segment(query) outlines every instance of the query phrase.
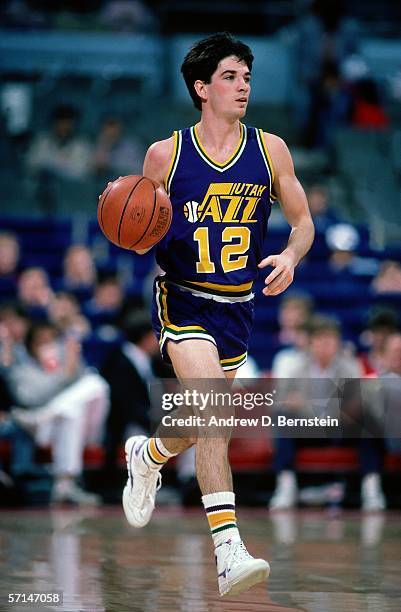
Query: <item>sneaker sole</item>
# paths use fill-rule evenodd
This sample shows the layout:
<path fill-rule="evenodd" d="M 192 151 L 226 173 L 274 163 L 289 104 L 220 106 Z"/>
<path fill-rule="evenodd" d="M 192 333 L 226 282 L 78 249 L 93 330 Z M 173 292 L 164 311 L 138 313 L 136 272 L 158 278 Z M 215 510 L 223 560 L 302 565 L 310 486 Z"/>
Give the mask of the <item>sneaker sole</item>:
<path fill-rule="evenodd" d="M 270 567 L 268 563 L 264 561 L 259 562 L 259 566 L 237 578 L 235 582 L 233 582 L 225 592 L 221 593 L 221 598 L 229 595 L 236 595 L 242 592 L 247 590 L 256 584 L 263 581 L 267 580 L 270 573 Z"/>

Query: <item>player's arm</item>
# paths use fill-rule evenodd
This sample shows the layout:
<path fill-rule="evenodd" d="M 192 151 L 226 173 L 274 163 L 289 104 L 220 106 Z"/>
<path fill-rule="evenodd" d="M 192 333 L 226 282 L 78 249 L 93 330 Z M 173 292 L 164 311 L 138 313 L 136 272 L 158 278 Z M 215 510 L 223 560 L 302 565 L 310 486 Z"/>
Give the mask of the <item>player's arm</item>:
<path fill-rule="evenodd" d="M 174 140 L 172 136 L 171 138 L 157 142 L 151 145 L 148 150 L 145 157 L 143 167 L 143 175 L 155 181 L 164 187 L 164 182 L 168 172 L 174 148 Z M 148 252 L 150 248 L 146 249 L 134 251 L 140 255 Z"/>
<path fill-rule="evenodd" d="M 266 286 L 263 291 L 264 295 L 277 295 L 283 292 L 293 281 L 295 267 L 311 247 L 314 237 L 314 228 L 305 193 L 295 174 L 293 163 L 288 147 L 282 139 L 272 134 L 265 134 L 265 138 L 273 165 L 274 175 L 273 189 L 280 202 L 285 217 L 291 227 L 291 230 L 287 246 L 282 253 L 268 256 L 260 262 L 259 267 L 273 266 L 273 270 L 265 280 Z"/>

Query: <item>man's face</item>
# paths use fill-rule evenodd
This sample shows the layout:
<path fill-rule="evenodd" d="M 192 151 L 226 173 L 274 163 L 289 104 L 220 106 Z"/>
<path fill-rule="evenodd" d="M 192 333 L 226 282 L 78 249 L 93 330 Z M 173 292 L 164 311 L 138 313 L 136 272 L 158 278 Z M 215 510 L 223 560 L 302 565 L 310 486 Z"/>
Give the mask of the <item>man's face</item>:
<path fill-rule="evenodd" d="M 340 338 L 337 332 L 329 330 L 321 331 L 312 334 L 310 341 L 310 349 L 313 359 L 322 367 L 328 367 L 337 355 L 340 348 Z"/>
<path fill-rule="evenodd" d="M 251 74 L 248 67 L 244 61 L 240 61 L 234 56 L 230 56 L 222 59 L 213 75 L 209 84 L 203 84 L 199 93 L 201 97 L 212 110 L 217 114 L 229 116 L 235 119 L 241 118 L 245 115 L 251 88 L 250 83 Z"/>
<path fill-rule="evenodd" d="M 384 360 L 385 366 L 387 370 L 395 373 L 401 375 L 401 335 L 395 334 L 388 339 L 386 345 L 384 355 Z"/>

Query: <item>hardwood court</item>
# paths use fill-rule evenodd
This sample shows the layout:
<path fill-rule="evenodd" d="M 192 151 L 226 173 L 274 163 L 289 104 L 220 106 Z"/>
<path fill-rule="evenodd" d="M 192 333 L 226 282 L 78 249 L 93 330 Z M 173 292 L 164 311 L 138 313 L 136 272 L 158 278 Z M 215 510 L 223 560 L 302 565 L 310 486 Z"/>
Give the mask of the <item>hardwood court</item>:
<path fill-rule="evenodd" d="M 358 513 L 347 513 L 331 516 L 324 512 L 296 512 L 270 516 L 263 510 L 239 510 L 238 514 L 242 533 L 251 553 L 268 559 L 272 566 L 271 575 L 267 585 L 260 585 L 235 598 L 220 599 L 217 589 L 214 561 L 206 520 L 201 510 L 160 509 L 156 511 L 150 525 L 141 530 L 135 530 L 126 523 L 121 510 L 115 507 L 96 510 L 57 510 L 4 511 L 0 513 L 0 611 L 55 610 L 95 612 L 246 611 L 286 612 L 300 610 L 311 612 L 399 612 L 401 608 L 401 513 L 364 516 Z M 64 606 L 50 608 L 9 605 L 5 603 L 8 593 L 47 591 L 58 589 L 64 592 Z"/>

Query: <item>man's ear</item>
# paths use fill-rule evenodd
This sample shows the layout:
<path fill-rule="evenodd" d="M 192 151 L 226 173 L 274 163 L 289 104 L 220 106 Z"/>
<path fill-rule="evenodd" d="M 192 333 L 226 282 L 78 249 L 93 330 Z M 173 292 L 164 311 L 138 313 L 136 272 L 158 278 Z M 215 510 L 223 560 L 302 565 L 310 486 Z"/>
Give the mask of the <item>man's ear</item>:
<path fill-rule="evenodd" d="M 207 89 L 206 84 L 202 81 L 197 79 L 194 83 L 194 87 L 197 94 L 200 98 L 202 102 L 206 102 L 207 100 Z"/>

